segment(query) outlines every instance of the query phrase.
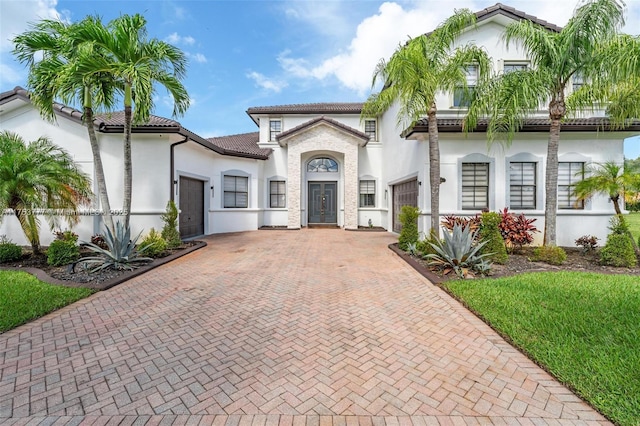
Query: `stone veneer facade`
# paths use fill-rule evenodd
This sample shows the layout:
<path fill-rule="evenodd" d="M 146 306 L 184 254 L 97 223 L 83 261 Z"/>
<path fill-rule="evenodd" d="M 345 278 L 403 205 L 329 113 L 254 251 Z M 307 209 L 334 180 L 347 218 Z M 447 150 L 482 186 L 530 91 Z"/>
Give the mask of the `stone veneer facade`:
<path fill-rule="evenodd" d="M 343 225 L 345 229 L 358 229 L 358 150 L 363 141 L 357 137 L 325 122 L 321 122 L 289 136 L 280 142 L 287 145 L 288 181 L 287 195 L 288 205 L 288 229 L 298 229 L 301 225 L 301 203 L 302 185 L 306 184 L 305 174 L 302 165 L 303 154 L 316 152 L 324 154 L 334 154 L 337 159 L 342 159 L 342 181 L 337 184 L 343 195 L 344 218 Z"/>

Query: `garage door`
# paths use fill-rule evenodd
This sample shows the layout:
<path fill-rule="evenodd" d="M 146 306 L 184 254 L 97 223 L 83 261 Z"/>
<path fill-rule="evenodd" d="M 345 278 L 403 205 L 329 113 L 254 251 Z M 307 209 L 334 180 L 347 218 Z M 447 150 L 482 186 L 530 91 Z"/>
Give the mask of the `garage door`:
<path fill-rule="evenodd" d="M 185 177 L 180 177 L 179 191 L 180 195 L 179 207 L 181 211 L 179 217 L 179 227 L 181 239 L 204 235 L 204 182 L 199 180 Z"/>
<path fill-rule="evenodd" d="M 418 183 L 417 178 L 415 179 L 400 183 L 392 186 L 393 196 L 393 231 L 399 233 L 402 227 L 399 219 L 399 215 L 402 208 L 405 205 L 416 207 L 418 206 Z"/>

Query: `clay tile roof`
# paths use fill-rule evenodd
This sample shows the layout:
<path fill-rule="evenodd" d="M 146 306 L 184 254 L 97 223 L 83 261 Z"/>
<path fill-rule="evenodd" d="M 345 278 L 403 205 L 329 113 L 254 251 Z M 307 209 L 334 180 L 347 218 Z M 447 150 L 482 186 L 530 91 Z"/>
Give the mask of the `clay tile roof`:
<path fill-rule="evenodd" d="M 604 117 L 591 117 L 589 118 L 574 118 L 563 121 L 562 126 L 562 131 L 576 132 L 587 131 L 616 131 L 612 128 L 610 120 Z M 549 118 L 529 118 L 524 121 L 523 126 L 519 131 L 526 132 L 549 132 L 551 121 Z M 455 118 L 438 118 L 438 132 L 462 132 L 462 120 Z M 404 131 L 401 136 L 409 139 L 412 135 L 420 133 L 428 133 L 428 120 L 425 118 L 419 120 L 413 125 Z M 640 120 L 634 120 L 627 125 L 624 129 L 618 129 L 621 131 L 636 131 L 640 130 Z M 475 131 L 480 132 L 485 132 L 487 128 L 488 122 L 486 119 L 479 120 Z"/>
<path fill-rule="evenodd" d="M 108 113 L 96 115 L 94 121 L 97 125 L 112 126 L 124 126 L 124 111 L 119 111 Z M 148 122 L 143 124 L 143 126 L 154 127 L 173 127 L 180 126 L 180 123 L 174 120 L 153 115 L 150 115 Z"/>
<path fill-rule="evenodd" d="M 248 133 L 217 137 L 210 138 L 206 139 L 215 146 L 220 148 L 225 152 L 229 153 L 246 154 L 250 155 L 268 157 L 272 151 L 271 149 L 258 147 L 259 136 L 259 132 L 251 132 L 253 133 Z"/>
<path fill-rule="evenodd" d="M 330 113 L 341 114 L 361 114 L 363 103 L 359 102 L 347 103 L 335 103 L 319 103 L 297 104 L 270 106 L 252 107 L 247 110 L 248 115 L 257 114 L 326 114 Z"/>
<path fill-rule="evenodd" d="M 535 16 L 527 14 L 510 6 L 499 3 L 496 4 L 475 13 L 478 21 L 481 21 L 489 18 L 497 14 L 501 14 L 511 18 L 520 20 L 525 19 L 540 25 L 552 31 L 559 32 L 563 29 L 555 24 L 550 23 Z"/>

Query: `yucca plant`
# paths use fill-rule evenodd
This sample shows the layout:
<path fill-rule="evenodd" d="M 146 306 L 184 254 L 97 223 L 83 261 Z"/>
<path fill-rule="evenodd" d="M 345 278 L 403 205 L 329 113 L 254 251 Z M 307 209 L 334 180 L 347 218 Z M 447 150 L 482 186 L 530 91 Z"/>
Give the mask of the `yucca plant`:
<path fill-rule="evenodd" d="M 129 227 L 118 221 L 115 225 L 115 234 L 107 227 L 105 227 L 104 243 L 106 244 L 107 249 L 102 248 L 96 244 L 92 243 L 83 243 L 86 247 L 97 254 L 96 256 L 86 257 L 80 260 L 85 266 L 96 265 L 90 272 L 95 272 L 110 268 L 118 270 L 132 270 L 136 268 L 138 263 L 153 261 L 148 257 L 141 257 L 138 251 L 144 251 L 145 247 L 137 249 L 136 244 L 141 234 L 138 234 L 135 238 L 131 239 L 131 231 Z"/>
<path fill-rule="evenodd" d="M 429 243 L 436 253 L 426 255 L 424 258 L 429 260 L 429 265 L 441 269 L 445 276 L 453 272 L 460 278 L 464 278 L 472 276 L 476 273 L 485 274 L 490 270 L 490 263 L 485 259 L 494 253 L 488 253 L 480 254 L 479 251 L 487 242 L 481 242 L 474 245 L 476 231 L 472 231 L 470 227 L 466 227 L 456 224 L 450 234 L 444 227 L 443 240 L 438 240 Z"/>

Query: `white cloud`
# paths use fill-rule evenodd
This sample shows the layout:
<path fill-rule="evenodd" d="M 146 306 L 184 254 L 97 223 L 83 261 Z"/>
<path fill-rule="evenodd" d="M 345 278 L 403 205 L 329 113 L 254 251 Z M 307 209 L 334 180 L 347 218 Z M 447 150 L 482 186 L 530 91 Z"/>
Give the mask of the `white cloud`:
<path fill-rule="evenodd" d="M 189 58 L 193 59 L 195 62 L 200 63 L 206 63 L 207 61 L 207 59 L 204 54 L 198 53 L 193 54 L 195 53 L 186 52 L 185 55 Z"/>
<path fill-rule="evenodd" d="M 246 74 L 247 78 L 254 80 L 257 86 L 268 91 L 278 93 L 289 84 L 285 83 L 287 82 L 270 79 L 264 75 L 254 71 Z"/>
<path fill-rule="evenodd" d="M 439 24 L 454 13 L 455 9 L 467 8 L 473 11 L 481 10 L 488 5 L 477 0 L 458 0 L 445 2 L 432 0 L 400 3 L 386 2 L 380 5 L 377 13 L 362 20 L 357 26 L 356 34 L 351 39 L 346 48 L 326 58 L 294 57 L 288 49 L 283 51 L 278 55 L 277 60 L 284 72 L 292 78 L 324 80 L 335 78 L 345 87 L 363 95 L 370 88 L 375 65 L 383 58 L 388 59 L 396 48 L 410 38 L 432 30 Z M 288 17 L 307 20 L 321 34 L 327 31 L 333 30 L 332 23 L 336 22 L 343 33 L 345 21 L 336 15 L 341 2 L 326 2 L 327 8 L 318 8 L 316 3 L 294 2 L 286 11 Z M 537 0 L 533 8 L 533 2 L 525 0 L 505 1 L 507 5 L 557 25 L 564 26 L 573 14 L 577 2 L 559 2 L 555 0 Z M 626 31 L 636 35 L 640 31 L 640 2 L 629 2 Z"/>
<path fill-rule="evenodd" d="M 180 36 L 176 31 L 165 38 L 165 42 L 166 41 L 171 44 L 178 45 L 192 45 L 195 43 L 195 39 L 193 37 L 189 36 Z"/>
<path fill-rule="evenodd" d="M 334 39 L 338 39 L 343 38 L 353 31 L 353 24 L 348 18 L 348 13 L 344 13 L 348 5 L 344 2 L 338 0 L 318 2 L 314 1 L 307 1 L 291 0 L 283 3 L 283 8 L 285 16 L 290 19 L 302 21 L 306 25 L 311 26 L 315 32 Z"/>
<path fill-rule="evenodd" d="M 27 30 L 29 23 L 34 23 L 42 19 L 57 19 L 66 20 L 67 16 L 66 12 L 56 10 L 57 0 L 0 0 L 0 52 L 7 52 L 13 49 L 13 45 L 10 40 L 17 35 Z"/>

